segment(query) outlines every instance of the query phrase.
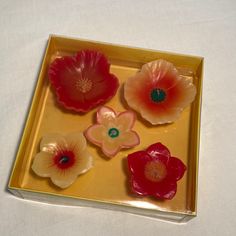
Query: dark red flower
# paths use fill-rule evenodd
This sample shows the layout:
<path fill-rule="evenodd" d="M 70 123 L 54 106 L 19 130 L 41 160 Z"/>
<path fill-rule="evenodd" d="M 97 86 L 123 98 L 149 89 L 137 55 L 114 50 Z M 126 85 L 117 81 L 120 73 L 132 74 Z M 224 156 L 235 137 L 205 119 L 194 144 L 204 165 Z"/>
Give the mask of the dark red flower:
<path fill-rule="evenodd" d="M 118 80 L 114 75 L 109 72 L 110 66 L 106 58 L 102 53 L 95 51 L 87 50 L 83 50 L 78 53 L 74 56 L 67 56 L 55 59 L 51 64 L 49 68 L 49 78 L 57 96 L 58 102 L 66 108 L 72 110 L 79 112 L 86 112 L 99 105 L 100 104 L 105 102 L 114 96 L 118 88 L 119 84 Z"/>
<path fill-rule="evenodd" d="M 185 173 L 186 167 L 181 160 L 175 157 L 172 157 L 169 151 L 165 146 L 160 143 L 155 143 L 147 148 L 145 151 L 139 151 L 128 155 L 128 166 L 131 173 L 131 182 L 132 190 L 136 193 L 143 196 L 151 195 L 159 199 L 171 199 L 175 196 L 177 189 L 177 181 L 181 179 Z"/>

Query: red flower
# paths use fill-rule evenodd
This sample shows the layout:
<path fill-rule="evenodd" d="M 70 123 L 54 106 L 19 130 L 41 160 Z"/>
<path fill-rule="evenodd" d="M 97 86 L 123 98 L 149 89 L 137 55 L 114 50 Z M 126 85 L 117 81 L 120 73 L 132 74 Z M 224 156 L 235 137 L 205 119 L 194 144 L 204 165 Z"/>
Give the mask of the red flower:
<path fill-rule="evenodd" d="M 143 196 L 151 195 L 159 199 L 171 199 L 175 196 L 177 189 L 177 184 L 176 182 L 182 178 L 186 169 L 186 167 L 180 159 L 171 156 L 169 150 L 165 146 L 160 143 L 155 143 L 147 148 L 146 151 L 139 151 L 128 155 L 128 166 L 131 173 L 131 180 L 132 190 L 136 193 Z"/>
<path fill-rule="evenodd" d="M 105 57 L 102 53 L 94 51 L 87 50 L 83 50 L 78 53 L 74 56 L 67 56 L 55 59 L 51 64 L 49 68 L 49 78 L 57 96 L 58 102 L 66 108 L 72 110 L 79 112 L 87 112 L 100 104 L 105 102 L 114 96 L 117 90 L 119 85 L 118 80 L 114 75 L 109 72 L 110 65 Z"/>

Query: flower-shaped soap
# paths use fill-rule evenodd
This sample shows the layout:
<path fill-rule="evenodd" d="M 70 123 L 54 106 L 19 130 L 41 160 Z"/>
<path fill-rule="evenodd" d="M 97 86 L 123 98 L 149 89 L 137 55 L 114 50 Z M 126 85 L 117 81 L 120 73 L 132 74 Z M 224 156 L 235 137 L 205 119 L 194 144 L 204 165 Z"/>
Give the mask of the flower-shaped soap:
<path fill-rule="evenodd" d="M 164 60 L 158 60 L 146 64 L 140 69 L 142 70 L 132 77 L 128 78 L 125 84 L 124 89 L 124 95 L 127 102 L 129 106 L 140 113 L 142 117 L 154 125 L 174 122 L 180 115 L 183 109 L 189 105 L 194 99 L 196 94 L 196 89 L 192 82 L 188 79 L 179 75 L 177 69 L 170 63 Z"/>
<path fill-rule="evenodd" d="M 104 106 L 100 108 L 97 112 L 97 123 L 91 126 L 86 130 L 85 135 L 88 140 L 94 144 L 101 147 L 104 154 L 109 157 L 113 157 L 119 152 L 121 148 L 130 148 L 135 146 L 139 144 L 140 142 L 138 134 L 134 131 L 132 129 L 134 125 L 135 119 L 135 115 L 132 111 L 128 111 L 117 113 L 112 109 Z"/>
<path fill-rule="evenodd" d="M 33 170 L 38 176 L 51 178 L 52 182 L 56 185 L 61 188 L 66 188 L 74 182 L 78 175 L 82 174 L 88 171 L 92 166 L 92 158 L 86 148 L 86 140 L 82 133 L 73 133 L 66 136 L 58 135 L 60 134 L 50 134 L 42 138 L 40 145 L 40 152 L 36 154 L 36 155 L 33 161 L 32 168 Z"/>
<path fill-rule="evenodd" d="M 56 93 L 58 102 L 62 105 L 67 109 L 73 110 L 77 112 L 87 112 L 93 108 L 109 100 L 115 95 L 119 85 L 118 79 L 114 75 L 109 72 L 110 66 L 106 58 L 102 53 L 95 51 L 88 50 L 84 50 L 79 52 L 74 56 L 67 56 L 55 59 L 50 65 L 49 70 L 49 78 L 52 85 Z"/>
<path fill-rule="evenodd" d="M 145 196 L 150 195 L 155 197 L 159 199 L 171 199 L 175 196 L 177 189 L 177 181 L 181 179 L 185 173 L 186 167 L 181 160 L 175 157 L 172 157 L 169 151 L 165 146 L 160 143 L 155 143 L 147 148 L 145 151 L 139 151 L 128 155 L 128 166 L 131 173 L 131 182 L 132 190 L 139 195 Z"/>

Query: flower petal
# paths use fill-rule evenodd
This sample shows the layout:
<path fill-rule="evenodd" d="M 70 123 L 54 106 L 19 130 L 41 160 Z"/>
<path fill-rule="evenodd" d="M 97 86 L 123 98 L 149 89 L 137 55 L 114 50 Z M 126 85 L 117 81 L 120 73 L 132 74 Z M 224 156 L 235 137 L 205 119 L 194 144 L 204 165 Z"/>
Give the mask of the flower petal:
<path fill-rule="evenodd" d="M 167 147 L 160 143 L 156 143 L 151 145 L 147 148 L 146 152 L 147 150 L 147 153 L 153 157 L 159 157 L 157 156 L 161 155 L 165 156 L 170 157 L 170 152 Z"/>
<path fill-rule="evenodd" d="M 116 123 L 118 126 L 120 130 L 125 131 L 129 130 L 133 128 L 136 117 L 135 118 L 135 113 L 131 111 L 126 111 L 121 113 L 117 116 Z"/>
<path fill-rule="evenodd" d="M 163 106 L 155 110 L 151 110 L 144 107 L 141 112 L 140 111 L 142 117 L 146 120 L 147 120 L 152 124 L 154 125 L 161 124 L 171 123 L 178 119 L 180 117 L 182 110 L 183 109 L 177 108 L 166 108 Z"/>
<path fill-rule="evenodd" d="M 85 94 L 84 93 L 85 101 L 89 101 L 90 103 L 99 104 L 103 102 L 108 100 L 115 95 L 119 85 L 117 78 L 112 74 L 106 74 L 104 77 L 103 81 L 97 82 L 90 91 Z M 93 78 L 95 78 L 94 76 Z"/>
<path fill-rule="evenodd" d="M 45 152 L 54 153 L 56 152 L 54 151 L 58 151 L 59 146 L 62 147 L 66 147 L 66 142 L 65 138 L 61 135 L 56 133 L 52 134 L 49 134 L 43 137 L 40 143 L 40 150 Z"/>
<path fill-rule="evenodd" d="M 87 143 L 85 138 L 83 134 L 79 132 L 75 133 L 72 133 L 66 136 L 67 145 L 69 149 L 72 148 L 78 148 L 80 150 L 84 150 L 86 147 Z"/>
<path fill-rule="evenodd" d="M 76 162 L 74 166 L 68 169 L 64 170 L 57 169 L 56 167 L 52 169 L 50 176 L 53 183 L 59 187 L 62 188 L 66 188 L 70 186 L 76 180 L 77 176 L 86 172 L 92 167 L 92 156 L 86 151 L 80 152 L 82 153 L 77 154 L 77 157 Z"/>
<path fill-rule="evenodd" d="M 121 147 L 120 148 L 120 144 L 119 139 L 114 140 L 108 139 L 104 139 L 106 140 L 103 140 L 102 146 L 102 150 L 105 155 L 109 157 L 114 157 L 119 151 Z"/>
<path fill-rule="evenodd" d="M 150 195 L 155 197 L 159 199 L 171 199 L 175 196 L 177 189 L 177 184 L 175 181 L 171 181 L 165 180 L 163 182 L 157 183 L 146 180 L 148 179 L 138 177 L 134 177 L 131 179 L 132 183 L 132 190 L 136 192 L 137 194 L 142 195 Z"/>
<path fill-rule="evenodd" d="M 88 140 L 93 143 L 99 146 L 101 146 L 102 142 L 104 138 L 104 133 L 106 129 L 103 125 L 97 124 L 91 126 L 85 131 L 85 135 Z"/>
<path fill-rule="evenodd" d="M 148 76 L 147 73 L 144 73 L 141 71 L 134 76 L 127 79 L 124 85 L 124 96 L 126 101 L 130 107 L 139 112 L 141 112 L 142 109 L 146 102 L 143 98 L 150 90 L 153 86 L 151 82 L 151 81 L 148 80 Z"/>
<path fill-rule="evenodd" d="M 153 61 L 146 64 L 142 67 L 143 72 L 148 74 L 149 81 L 150 80 L 151 80 L 153 85 L 165 89 L 165 90 L 168 89 L 176 84 L 178 80 L 178 72 L 172 63 L 169 62 L 161 59 L 159 60 Z"/>
<path fill-rule="evenodd" d="M 128 148 L 133 147 L 139 144 L 140 142 L 140 140 L 138 134 L 134 131 L 128 131 L 124 133 L 122 133 L 121 142 L 122 147 Z"/>
<path fill-rule="evenodd" d="M 89 110 L 102 103 L 109 100 L 110 98 L 114 96 L 119 86 L 119 82 L 115 75 L 109 73 L 110 65 L 105 57 L 102 53 L 96 51 L 88 50 L 82 50 L 74 56 L 65 56 L 60 58 L 56 58 L 50 65 L 48 75 L 49 73 L 49 78 L 57 97 L 58 102 L 66 108 L 72 110 L 79 112 L 88 112 Z"/>
<path fill-rule="evenodd" d="M 101 53 L 96 51 L 88 50 L 83 50 L 76 54 L 76 59 L 80 66 L 80 67 L 84 67 L 85 65 L 88 67 L 88 71 L 92 72 L 93 71 L 99 72 L 97 73 L 100 74 L 107 74 L 109 71 L 110 65 L 107 60 L 105 56 Z"/>
<path fill-rule="evenodd" d="M 50 177 L 53 183 L 59 187 L 62 188 L 66 188 L 68 187 L 76 180 L 77 176 L 76 172 L 62 171 L 57 170 L 59 171 L 54 171 Z"/>
<path fill-rule="evenodd" d="M 52 169 L 54 169 L 53 164 L 53 155 L 51 153 L 45 152 L 42 151 L 42 152 L 37 153 L 33 161 L 32 168 L 33 171 L 38 175 L 42 177 L 49 177 L 51 173 Z"/>
<path fill-rule="evenodd" d="M 76 169 L 77 175 L 78 175 L 82 174 L 86 172 L 91 168 L 92 168 L 93 164 L 93 159 L 91 155 L 88 151 L 83 151 L 78 154 L 78 158 L 77 163 L 78 163 L 75 168 Z"/>
<path fill-rule="evenodd" d="M 177 92 L 173 93 L 172 89 L 173 90 L 178 91 L 178 96 L 175 96 L 172 98 L 174 105 L 171 106 L 173 107 L 177 107 L 183 109 L 189 105 L 194 99 L 196 95 L 196 88 L 195 86 L 190 79 L 185 77 L 181 77 L 181 78 L 176 86 L 172 88 L 168 91 L 169 93 L 174 94 Z"/>
<path fill-rule="evenodd" d="M 114 122 L 115 116 L 116 118 L 116 112 L 112 109 L 108 107 L 104 106 L 100 108 L 97 112 L 97 122 L 100 124 L 102 124 L 106 126 L 107 125 L 111 122 Z"/>
<path fill-rule="evenodd" d="M 152 160 L 152 157 L 145 151 L 139 151 L 132 153 L 128 155 L 128 166 L 131 172 L 132 173 L 136 176 L 143 176 L 144 178 L 144 168 L 147 163 Z"/>
<path fill-rule="evenodd" d="M 175 196 L 177 189 L 177 183 L 175 182 L 164 182 L 160 184 L 156 190 L 155 188 L 155 193 L 153 195 L 159 199 L 165 199 L 169 200 L 173 198 Z"/>
<path fill-rule="evenodd" d="M 179 159 L 175 157 L 171 157 L 169 160 L 168 165 L 168 170 L 169 174 L 173 179 L 177 181 L 182 178 L 186 170 L 186 167 L 183 162 Z"/>
<path fill-rule="evenodd" d="M 132 191 L 140 195 L 144 196 L 148 195 L 148 193 L 145 188 L 146 187 L 141 186 L 132 175 L 131 180 L 131 185 Z"/>
<path fill-rule="evenodd" d="M 194 100 L 196 93 L 196 87 L 193 85 L 192 80 L 193 79 L 181 76 L 180 78 L 180 76 L 175 80 L 177 81 L 176 84 L 171 87 L 167 90 L 165 90 L 166 92 L 166 99 L 163 103 L 162 105 L 167 112 L 170 110 L 168 109 L 177 109 L 180 111 L 181 111 L 186 107 Z"/>

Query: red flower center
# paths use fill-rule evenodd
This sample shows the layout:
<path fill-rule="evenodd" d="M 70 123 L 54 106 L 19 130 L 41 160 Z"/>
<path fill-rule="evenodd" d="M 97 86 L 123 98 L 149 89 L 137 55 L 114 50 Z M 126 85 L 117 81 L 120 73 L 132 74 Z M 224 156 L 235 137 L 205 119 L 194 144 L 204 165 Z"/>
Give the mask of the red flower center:
<path fill-rule="evenodd" d="M 146 164 L 144 170 L 144 174 L 147 179 L 153 182 L 159 182 L 163 180 L 166 176 L 167 175 L 167 171 L 166 167 L 162 162 L 158 161 L 151 161 Z"/>
<path fill-rule="evenodd" d="M 54 157 L 54 163 L 58 168 L 63 170 L 66 169 L 70 168 L 71 167 L 75 164 L 75 156 L 73 152 L 71 151 L 64 151 L 57 153 Z"/>
<path fill-rule="evenodd" d="M 90 79 L 86 78 L 79 78 L 76 82 L 76 87 L 80 92 L 85 93 L 89 92 L 92 88 L 93 83 L 92 82 Z"/>

